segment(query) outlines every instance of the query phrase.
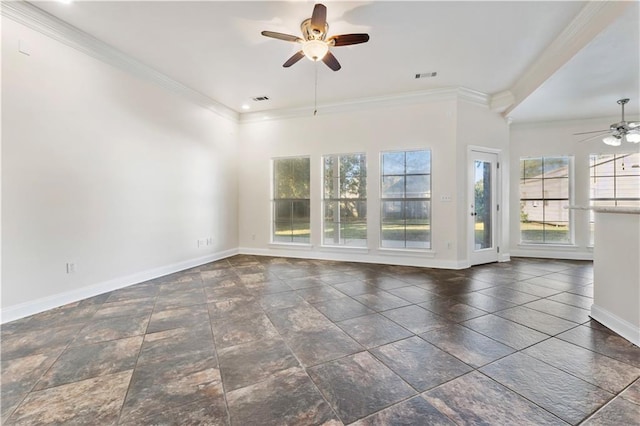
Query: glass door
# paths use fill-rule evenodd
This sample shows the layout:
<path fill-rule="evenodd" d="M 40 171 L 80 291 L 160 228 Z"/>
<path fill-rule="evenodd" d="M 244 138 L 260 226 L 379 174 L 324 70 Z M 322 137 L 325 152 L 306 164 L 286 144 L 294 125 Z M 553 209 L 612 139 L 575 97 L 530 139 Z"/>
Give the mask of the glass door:
<path fill-rule="evenodd" d="M 494 262 L 498 260 L 498 251 L 496 241 L 497 193 L 497 154 L 489 152 L 470 151 L 469 172 L 470 176 L 469 201 L 469 215 L 470 231 L 469 235 L 470 249 L 470 265 Z"/>

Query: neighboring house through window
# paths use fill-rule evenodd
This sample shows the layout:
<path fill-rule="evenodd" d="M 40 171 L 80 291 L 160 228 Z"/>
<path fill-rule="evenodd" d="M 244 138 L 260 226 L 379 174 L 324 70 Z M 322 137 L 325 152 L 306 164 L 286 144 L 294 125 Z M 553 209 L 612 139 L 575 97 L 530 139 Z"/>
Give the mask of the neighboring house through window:
<path fill-rule="evenodd" d="M 640 153 L 622 153 L 618 154 L 590 154 L 590 205 L 594 207 L 607 207 L 611 206 L 632 207 L 640 207 Z M 594 213 L 590 211 L 590 244 L 593 245 L 594 237 Z"/>
<path fill-rule="evenodd" d="M 570 170 L 572 163 L 571 158 L 566 156 L 551 157 L 523 158 L 520 161 L 520 182 L 519 186 L 520 198 L 520 234 L 522 243 L 543 244 L 572 244 L 572 238 L 570 226 L 570 211 L 567 207 L 570 203 Z"/>

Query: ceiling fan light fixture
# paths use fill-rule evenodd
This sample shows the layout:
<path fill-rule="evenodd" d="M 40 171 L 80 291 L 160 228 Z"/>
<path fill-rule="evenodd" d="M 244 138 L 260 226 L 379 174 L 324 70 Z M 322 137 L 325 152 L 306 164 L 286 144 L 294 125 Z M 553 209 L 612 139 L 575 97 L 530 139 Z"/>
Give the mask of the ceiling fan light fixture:
<path fill-rule="evenodd" d="M 603 137 L 603 142 L 608 145 L 613 146 L 620 146 L 621 144 L 621 138 L 622 137 L 618 136 L 611 135 L 604 138 Z"/>
<path fill-rule="evenodd" d="M 329 45 L 325 41 L 319 40 L 309 40 L 304 42 L 302 46 L 302 50 L 305 56 L 313 61 L 317 61 L 322 60 L 329 50 Z"/>
<path fill-rule="evenodd" d="M 640 134 L 638 133 L 627 133 L 626 136 L 626 141 L 632 143 L 640 143 Z"/>

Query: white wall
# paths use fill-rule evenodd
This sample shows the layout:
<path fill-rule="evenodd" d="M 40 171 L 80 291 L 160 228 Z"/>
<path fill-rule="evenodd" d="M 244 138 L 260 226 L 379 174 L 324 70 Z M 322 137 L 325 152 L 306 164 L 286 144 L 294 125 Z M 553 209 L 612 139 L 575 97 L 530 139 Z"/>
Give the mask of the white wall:
<path fill-rule="evenodd" d="M 138 79 L 3 17 L 2 29 L 2 312 L 4 321 L 114 288 L 137 282 L 236 252 L 238 246 L 236 148 L 238 124 L 185 100 L 153 84 Z M 197 239 L 213 238 L 213 244 L 198 248 Z M 28 45 L 30 56 L 18 51 L 19 40 Z M 76 263 L 76 273 L 66 274 L 66 262 Z"/>
<path fill-rule="evenodd" d="M 363 108 L 353 111 L 323 112 L 322 107 L 317 117 L 311 116 L 244 122 L 240 127 L 241 145 L 239 171 L 240 201 L 240 251 L 248 253 L 308 257 L 437 267 L 458 268 L 466 266 L 466 216 L 460 213 L 465 193 L 466 160 L 460 160 L 460 150 L 467 152 L 459 146 L 458 99 L 454 96 L 445 99 L 440 98 L 418 104 L 377 108 Z M 432 154 L 432 251 L 428 253 L 386 250 L 380 249 L 379 232 L 380 215 L 379 198 L 379 162 L 381 150 L 430 149 Z M 321 247 L 321 155 L 363 152 L 367 154 L 368 232 L 368 250 L 340 249 Z M 311 157 L 311 211 L 311 247 L 299 248 L 270 244 L 270 161 L 272 157 L 307 155 Z M 495 127 L 489 126 L 490 130 L 476 130 L 474 134 L 483 134 L 483 139 L 473 138 L 477 144 L 490 140 Z M 506 146 L 508 133 L 506 124 L 500 118 L 503 128 L 498 146 Z M 467 117 L 483 117 L 485 112 L 478 114 L 473 107 L 463 111 Z M 452 202 L 441 202 L 441 195 L 452 195 Z"/>
<path fill-rule="evenodd" d="M 610 212 L 596 211 L 596 216 L 594 264 L 594 297 L 591 309 L 591 317 L 622 336 L 636 345 L 640 345 L 640 265 L 637 261 L 640 257 L 640 212 L 637 208 L 635 213 L 618 213 L 614 207 Z"/>
<path fill-rule="evenodd" d="M 574 133 L 603 129 L 608 129 L 610 124 L 619 121 L 620 116 L 606 118 L 557 122 L 531 123 L 511 126 L 510 147 L 511 165 L 513 169 L 511 173 L 510 208 L 513 213 L 510 220 L 511 246 L 511 255 L 581 259 L 592 259 L 592 249 L 589 245 L 590 234 L 589 229 L 589 211 L 577 210 L 572 212 L 573 219 L 574 245 L 566 246 L 540 246 L 520 244 L 519 219 L 519 158 L 524 157 L 551 156 L 568 155 L 574 157 L 573 190 L 573 206 L 589 206 L 589 154 L 636 152 L 640 151 L 640 144 L 623 143 L 620 147 L 612 147 L 605 144 L 598 138 L 584 142 L 578 142 L 590 135 L 574 137 Z M 627 117 L 627 120 L 632 121 L 638 118 Z"/>

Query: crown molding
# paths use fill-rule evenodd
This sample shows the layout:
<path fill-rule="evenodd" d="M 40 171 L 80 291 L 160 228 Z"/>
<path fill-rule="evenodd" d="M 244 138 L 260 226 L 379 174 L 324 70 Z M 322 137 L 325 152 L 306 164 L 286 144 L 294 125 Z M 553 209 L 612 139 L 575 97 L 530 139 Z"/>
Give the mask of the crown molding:
<path fill-rule="evenodd" d="M 502 112 L 505 117 L 547 80 L 552 75 L 607 27 L 611 24 L 634 2 L 630 1 L 592 0 L 587 3 L 567 26 L 538 57 L 534 62 L 509 90 L 514 96 L 513 103 Z"/>
<path fill-rule="evenodd" d="M 397 106 L 454 100 L 458 100 L 489 108 L 489 95 L 471 89 L 460 87 L 447 87 L 387 96 L 359 98 L 341 102 L 321 104 L 317 106 L 318 114 L 325 115 L 356 111 L 361 111 L 365 109 L 376 109 Z M 240 113 L 240 122 L 245 123 L 313 116 L 314 112 L 314 107 L 296 108 Z"/>
<path fill-rule="evenodd" d="M 239 118 L 239 113 L 201 93 L 178 82 L 166 75 L 146 65 L 102 41 L 23 0 L 17 1 L 1 1 L 1 15 L 28 27 L 38 32 L 112 66 L 119 68 L 135 76 L 152 82 L 185 98 L 190 101 L 226 118 L 237 122 Z"/>

